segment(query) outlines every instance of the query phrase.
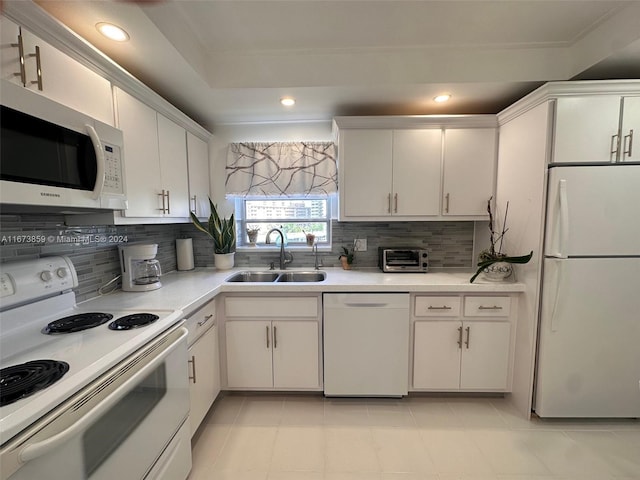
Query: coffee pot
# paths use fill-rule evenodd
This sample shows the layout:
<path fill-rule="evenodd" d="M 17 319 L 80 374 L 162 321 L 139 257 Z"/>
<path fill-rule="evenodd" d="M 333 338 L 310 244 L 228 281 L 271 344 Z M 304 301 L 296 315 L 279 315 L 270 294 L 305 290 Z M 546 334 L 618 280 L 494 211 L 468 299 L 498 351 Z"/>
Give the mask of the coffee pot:
<path fill-rule="evenodd" d="M 161 287 L 160 277 L 162 275 L 160 263 L 155 257 L 157 253 L 157 244 L 130 244 L 119 247 L 120 258 L 122 274 L 122 291 L 148 291 L 157 289 Z"/>

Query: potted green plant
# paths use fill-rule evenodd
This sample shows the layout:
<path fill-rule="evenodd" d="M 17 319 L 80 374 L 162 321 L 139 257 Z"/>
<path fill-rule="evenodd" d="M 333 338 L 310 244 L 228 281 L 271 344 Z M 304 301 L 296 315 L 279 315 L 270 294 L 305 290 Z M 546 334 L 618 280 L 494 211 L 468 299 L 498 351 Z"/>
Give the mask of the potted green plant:
<path fill-rule="evenodd" d="M 508 230 L 506 224 L 509 206 L 509 202 L 506 203 L 503 225 L 501 230 L 494 229 L 494 217 L 492 212 L 491 203 L 493 196 L 487 201 L 487 210 L 489 215 L 490 247 L 479 254 L 476 273 L 470 278 L 470 284 L 482 273 L 486 279 L 493 281 L 502 281 L 507 278 L 512 274 L 513 270 L 512 264 L 525 264 L 529 262 L 534 254 L 532 250 L 528 255 L 520 256 L 509 256 L 502 251 L 504 238 L 505 235 Z"/>
<path fill-rule="evenodd" d="M 342 249 L 342 254 L 338 257 L 341 262 L 342 266 L 342 268 L 346 270 L 350 270 L 352 268 L 351 266 L 354 260 L 354 250 L 349 250 L 349 248 L 343 246 Z"/>
<path fill-rule="evenodd" d="M 233 213 L 229 219 L 220 217 L 214 204 L 209 197 L 210 209 L 211 212 L 207 223 L 202 223 L 193 212 L 190 212 L 191 219 L 195 227 L 208 235 L 213 239 L 214 247 L 214 261 L 216 268 L 223 270 L 232 268 L 234 265 L 234 256 L 236 249 L 236 240 L 234 214 Z"/>

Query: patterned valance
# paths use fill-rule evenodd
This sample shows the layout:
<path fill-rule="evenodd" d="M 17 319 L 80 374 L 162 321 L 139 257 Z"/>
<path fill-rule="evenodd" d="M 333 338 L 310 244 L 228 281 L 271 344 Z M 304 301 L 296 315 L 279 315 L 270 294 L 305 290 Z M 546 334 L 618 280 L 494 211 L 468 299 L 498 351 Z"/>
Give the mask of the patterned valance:
<path fill-rule="evenodd" d="M 331 142 L 274 142 L 270 143 L 231 143 L 228 150 L 226 172 L 226 192 L 228 196 L 238 196 L 259 195 L 263 196 L 324 195 L 337 192 L 337 170 L 335 145 Z"/>

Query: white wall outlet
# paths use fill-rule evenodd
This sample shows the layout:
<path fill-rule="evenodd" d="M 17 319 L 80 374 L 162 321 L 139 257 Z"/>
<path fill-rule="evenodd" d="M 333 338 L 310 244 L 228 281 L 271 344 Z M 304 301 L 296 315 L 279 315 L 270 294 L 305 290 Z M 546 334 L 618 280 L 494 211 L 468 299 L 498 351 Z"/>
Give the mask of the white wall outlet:
<path fill-rule="evenodd" d="M 367 239 L 355 239 L 354 242 L 354 251 L 359 252 L 363 252 L 367 251 Z"/>

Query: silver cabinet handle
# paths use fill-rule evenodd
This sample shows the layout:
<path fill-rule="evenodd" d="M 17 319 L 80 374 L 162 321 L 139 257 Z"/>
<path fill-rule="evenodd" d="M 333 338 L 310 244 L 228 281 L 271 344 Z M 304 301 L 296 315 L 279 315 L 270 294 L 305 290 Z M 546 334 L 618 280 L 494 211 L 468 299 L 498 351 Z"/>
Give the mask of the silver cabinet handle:
<path fill-rule="evenodd" d="M 480 310 L 499 310 L 504 309 L 502 308 L 504 307 L 495 305 L 491 306 L 484 306 L 482 305 L 477 308 Z"/>
<path fill-rule="evenodd" d="M 196 384 L 196 367 L 195 356 L 191 356 L 191 360 L 188 360 L 188 363 L 191 364 L 192 368 L 192 377 L 190 374 L 189 379 L 189 380 L 193 380 L 193 383 Z"/>
<path fill-rule="evenodd" d="M 462 349 L 462 345 L 463 329 L 461 325 L 458 329 L 459 336 L 458 337 L 458 341 L 457 343 L 459 348 Z"/>
<path fill-rule="evenodd" d="M 36 45 L 35 49 L 35 53 L 27 55 L 30 57 L 36 57 L 36 68 L 37 80 L 31 82 L 31 84 L 37 84 L 38 90 L 43 91 L 42 70 L 41 64 L 40 47 Z"/>
<path fill-rule="evenodd" d="M 390 215 L 391 211 L 391 193 L 389 193 L 388 196 L 388 212 Z"/>
<path fill-rule="evenodd" d="M 399 194 L 395 193 L 394 198 L 394 213 L 397 213 L 398 211 L 398 195 Z"/>
<path fill-rule="evenodd" d="M 156 195 L 161 196 L 162 200 L 162 208 L 157 209 L 159 210 L 163 213 L 165 213 L 169 214 L 170 212 L 170 202 L 169 191 L 164 189 L 163 188 L 162 193 L 160 193 Z"/>
<path fill-rule="evenodd" d="M 162 207 L 157 210 L 159 210 L 163 213 L 165 213 L 166 209 L 165 202 L 165 191 L 163 188 L 162 193 L 159 193 L 158 196 L 161 196 L 162 202 Z"/>
<path fill-rule="evenodd" d="M 445 213 L 449 213 L 450 198 L 450 194 L 448 192 L 445 196 Z"/>
<path fill-rule="evenodd" d="M 197 202 L 196 195 L 194 195 L 191 199 L 193 202 L 193 213 L 197 215 Z"/>
<path fill-rule="evenodd" d="M 467 337 L 465 343 L 467 349 L 469 349 L 470 335 L 470 329 L 469 325 L 466 329 Z"/>
<path fill-rule="evenodd" d="M 610 160 L 611 162 L 615 162 L 617 158 L 618 154 L 619 146 L 619 135 L 615 134 L 611 136 L 610 153 Z"/>
<path fill-rule="evenodd" d="M 274 349 L 277 348 L 277 331 L 276 326 L 273 326 L 273 345 Z"/>
<path fill-rule="evenodd" d="M 166 213 L 169 214 L 170 214 L 170 191 L 168 190 L 166 191 L 167 205 L 167 209 Z"/>
<path fill-rule="evenodd" d="M 11 46 L 18 49 L 18 56 L 20 71 L 15 73 L 14 72 L 14 76 L 19 76 L 23 87 L 26 87 L 26 74 L 25 63 L 24 46 L 23 39 L 21 31 L 21 27 L 19 27 L 18 34 L 18 43 L 16 44 L 12 43 Z"/>
<path fill-rule="evenodd" d="M 627 154 L 629 158 L 632 156 L 633 136 L 633 129 L 631 129 L 630 128 L 629 135 L 624 136 L 624 140 L 623 161 L 625 157 Z M 629 139 L 628 145 L 628 149 L 627 146 L 627 139 Z"/>
<path fill-rule="evenodd" d="M 453 308 L 451 307 L 446 305 L 442 306 L 431 306 L 431 305 L 426 309 L 431 310 L 450 310 Z"/>
<path fill-rule="evenodd" d="M 270 346 L 269 339 L 269 326 L 266 326 L 266 347 L 268 350 Z"/>
<path fill-rule="evenodd" d="M 203 320 L 197 322 L 198 327 L 199 326 L 202 326 L 210 320 L 213 316 L 213 314 L 212 314 L 205 316 Z"/>

